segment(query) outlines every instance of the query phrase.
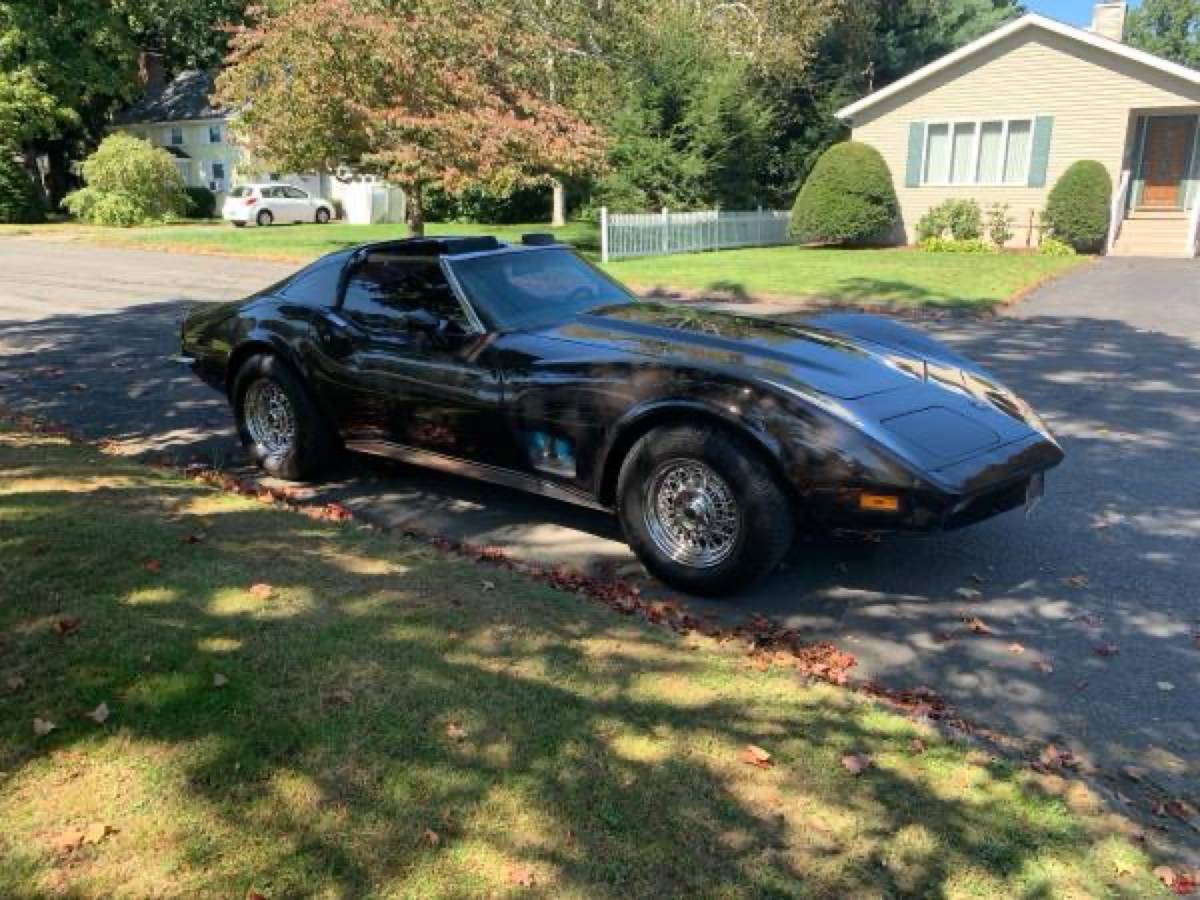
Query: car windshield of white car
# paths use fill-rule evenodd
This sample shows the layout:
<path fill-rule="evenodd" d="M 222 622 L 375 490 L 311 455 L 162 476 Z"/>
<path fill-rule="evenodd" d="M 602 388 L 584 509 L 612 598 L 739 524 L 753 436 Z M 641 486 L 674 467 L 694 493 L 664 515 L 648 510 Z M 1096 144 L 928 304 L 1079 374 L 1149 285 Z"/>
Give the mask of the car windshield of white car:
<path fill-rule="evenodd" d="M 449 261 L 458 282 L 481 317 L 495 328 L 502 330 L 535 328 L 567 320 L 578 314 L 608 306 L 632 302 L 633 298 L 626 289 L 565 248 L 544 250 L 509 252 Z"/>

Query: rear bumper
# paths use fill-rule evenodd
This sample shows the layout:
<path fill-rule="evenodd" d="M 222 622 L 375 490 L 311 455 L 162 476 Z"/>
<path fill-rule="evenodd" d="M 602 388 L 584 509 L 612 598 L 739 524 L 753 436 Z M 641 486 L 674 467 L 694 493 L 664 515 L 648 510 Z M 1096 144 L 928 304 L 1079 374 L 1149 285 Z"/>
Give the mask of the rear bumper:
<path fill-rule="evenodd" d="M 938 531 L 958 529 L 1025 505 L 1033 489 L 1040 497 L 1040 477 L 1063 460 L 1064 454 L 1056 443 L 1040 434 L 1034 434 L 1021 440 L 992 449 L 982 454 L 924 474 L 908 489 L 866 484 L 812 491 L 805 499 L 814 519 L 827 528 L 868 531 Z M 864 492 L 887 494 L 899 498 L 896 511 L 864 510 L 862 499 Z"/>

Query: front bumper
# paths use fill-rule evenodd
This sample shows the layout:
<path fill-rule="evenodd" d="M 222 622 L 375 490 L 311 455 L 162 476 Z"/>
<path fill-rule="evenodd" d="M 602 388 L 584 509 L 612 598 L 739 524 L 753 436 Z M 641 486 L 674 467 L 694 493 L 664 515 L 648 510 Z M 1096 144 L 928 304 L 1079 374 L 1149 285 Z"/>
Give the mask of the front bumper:
<path fill-rule="evenodd" d="M 1055 442 L 1040 434 L 1033 435 L 992 449 L 984 453 L 926 473 L 905 489 L 869 484 L 848 485 L 813 490 L 804 498 L 806 507 L 818 523 L 827 528 L 861 531 L 940 531 L 961 528 L 1023 506 L 1031 506 L 1040 498 L 1044 483 L 1044 473 L 1061 462 L 1065 455 Z M 863 508 L 863 494 L 875 492 L 897 497 L 899 502 L 894 512 Z"/>

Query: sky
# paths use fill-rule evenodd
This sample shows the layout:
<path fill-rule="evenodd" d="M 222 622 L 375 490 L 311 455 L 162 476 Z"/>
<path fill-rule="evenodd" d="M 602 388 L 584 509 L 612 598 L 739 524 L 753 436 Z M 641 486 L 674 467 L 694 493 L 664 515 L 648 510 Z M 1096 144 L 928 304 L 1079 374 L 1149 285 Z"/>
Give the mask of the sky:
<path fill-rule="evenodd" d="M 1025 4 L 1028 10 L 1075 25 L 1082 26 L 1090 24 L 1094 0 L 1025 0 Z M 1130 7 L 1139 5 L 1138 0 L 1130 3 Z"/>

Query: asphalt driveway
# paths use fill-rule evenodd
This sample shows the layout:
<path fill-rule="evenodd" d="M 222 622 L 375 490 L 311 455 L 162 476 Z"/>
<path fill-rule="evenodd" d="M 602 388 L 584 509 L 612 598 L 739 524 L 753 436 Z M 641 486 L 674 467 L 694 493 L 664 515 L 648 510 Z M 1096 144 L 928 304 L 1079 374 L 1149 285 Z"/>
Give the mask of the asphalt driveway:
<path fill-rule="evenodd" d="M 959 533 L 868 542 L 815 538 L 802 541 L 779 574 L 738 598 L 698 605 L 732 616 L 759 610 L 840 645 L 860 659 L 856 674 L 899 686 L 931 685 L 973 718 L 1022 737 L 1061 740 L 1110 775 L 1129 765 L 1145 771 L 1140 786 L 1113 776 L 1123 794 L 1146 790 L 1200 802 L 1200 439 L 1200 265 L 1191 261 L 1111 259 L 1049 285 L 1003 317 L 931 317 L 920 324 L 987 365 L 1034 404 L 1063 440 L 1068 462 L 1050 475 L 1047 500 L 1030 520 L 1015 512 Z M 168 362 L 181 316 L 191 303 L 241 296 L 291 271 L 286 265 L 2 238 L 0 242 L 0 402 L 71 425 L 126 451 L 223 464 L 240 460 L 224 401 Z M 388 526 L 415 525 L 453 538 L 502 547 L 516 557 L 638 578 L 640 574 L 610 518 L 495 487 L 398 466 L 351 459 L 331 482 L 313 490 Z M 1197 842 L 1197 830 L 1162 819 L 1174 836 Z M 977 616 L 993 633 L 974 634 L 963 621 Z"/>

